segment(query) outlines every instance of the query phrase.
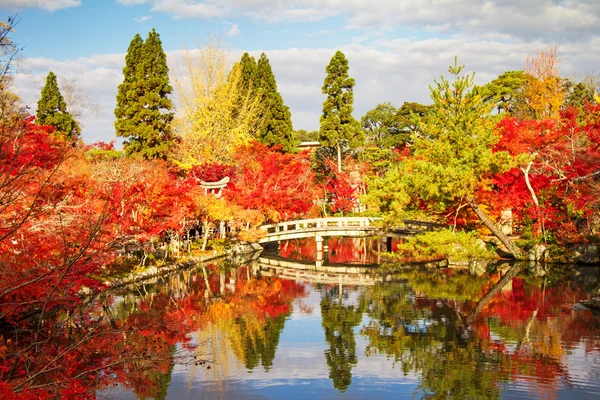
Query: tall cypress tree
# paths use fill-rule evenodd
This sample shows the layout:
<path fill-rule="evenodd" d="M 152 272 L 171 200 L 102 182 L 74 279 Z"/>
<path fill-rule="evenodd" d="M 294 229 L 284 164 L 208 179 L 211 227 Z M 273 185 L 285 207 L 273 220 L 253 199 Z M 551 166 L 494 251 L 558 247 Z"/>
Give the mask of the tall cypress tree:
<path fill-rule="evenodd" d="M 241 74 L 239 78 L 238 86 L 239 92 L 236 101 L 235 107 L 232 111 L 234 118 L 238 118 L 240 114 L 243 114 L 246 107 L 255 100 L 255 84 L 257 65 L 256 60 L 245 51 L 239 63 Z M 237 74 L 236 68 L 232 68 L 228 77 L 228 81 L 232 75 L 232 73 Z M 255 135 L 255 131 L 250 134 Z"/>
<path fill-rule="evenodd" d="M 137 106 L 139 96 L 134 89 L 136 83 L 137 77 L 136 71 L 141 59 L 141 52 L 143 45 L 143 38 L 137 33 L 130 43 L 125 59 L 126 63 L 123 72 L 124 77 L 123 83 L 118 86 L 117 101 L 117 105 L 114 112 L 116 118 L 115 122 L 116 136 L 121 137 L 127 137 L 130 132 L 134 132 L 137 123 L 134 119 L 136 113 L 139 106 Z"/>
<path fill-rule="evenodd" d="M 117 107 L 115 111 L 117 136 L 125 137 L 125 152 L 129 155 L 138 154 L 149 159 L 166 158 L 167 152 L 174 139 L 170 124 L 173 118 L 172 101 L 168 96 L 172 93 L 172 88 L 169 82 L 167 62 L 158 33 L 153 29 L 140 47 L 139 34 L 132 40 L 126 59 L 126 65 L 124 69 L 124 82 L 119 88 L 119 92 L 117 96 Z"/>
<path fill-rule="evenodd" d="M 64 99 L 59 90 L 56 76 L 53 72 L 49 72 L 45 85 L 42 90 L 40 99 L 38 102 L 38 109 L 36 115 L 36 125 L 55 126 L 57 134 L 63 134 L 69 140 L 74 140 L 79 138 L 80 132 L 80 128 L 77 122 L 68 111 Z"/>
<path fill-rule="evenodd" d="M 255 85 L 257 95 L 261 97 L 261 102 L 264 108 L 262 118 L 263 124 L 258 134 L 258 140 L 269 146 L 281 145 L 283 150 L 287 152 L 291 152 L 295 150 L 295 142 L 292 132 L 293 130 L 290 111 L 288 107 L 284 105 L 282 97 L 277 90 L 277 85 L 268 58 L 263 52 L 259 59 L 256 70 Z"/>
<path fill-rule="evenodd" d="M 242 74 L 241 81 L 241 86 L 242 90 L 246 91 L 254 89 L 254 82 L 256 78 L 257 70 L 257 64 L 255 58 L 251 56 L 246 52 L 242 55 L 242 57 L 240 61 Z"/>
<path fill-rule="evenodd" d="M 355 145 L 364 141 L 364 136 L 359 124 L 352 115 L 353 109 L 353 88 L 355 83 L 354 79 L 349 77 L 349 64 L 344 54 L 338 50 L 332 58 L 326 69 L 327 74 L 322 89 L 322 93 L 327 95 L 327 98 L 323 105 L 323 113 L 320 119 L 320 127 L 319 140 L 324 146 L 337 148 L 338 164 L 338 172 L 341 172 L 341 150 L 342 142 L 345 141 L 351 146 Z"/>

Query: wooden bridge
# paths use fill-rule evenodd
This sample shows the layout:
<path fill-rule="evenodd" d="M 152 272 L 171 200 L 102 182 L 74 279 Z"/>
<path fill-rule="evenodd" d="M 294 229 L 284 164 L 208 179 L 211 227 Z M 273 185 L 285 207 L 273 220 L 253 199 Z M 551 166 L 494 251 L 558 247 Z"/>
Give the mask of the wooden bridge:
<path fill-rule="evenodd" d="M 308 238 L 316 238 L 318 243 L 324 237 L 336 236 L 349 237 L 390 236 L 402 236 L 413 235 L 427 230 L 438 229 L 444 227 L 444 225 L 421 221 L 405 220 L 402 227 L 387 229 L 385 230 L 376 224 L 382 218 L 356 217 L 333 217 L 329 218 L 321 218 L 290 221 L 277 224 L 267 225 L 259 227 L 266 231 L 266 236 L 258 241 L 263 244 L 285 240 Z"/>

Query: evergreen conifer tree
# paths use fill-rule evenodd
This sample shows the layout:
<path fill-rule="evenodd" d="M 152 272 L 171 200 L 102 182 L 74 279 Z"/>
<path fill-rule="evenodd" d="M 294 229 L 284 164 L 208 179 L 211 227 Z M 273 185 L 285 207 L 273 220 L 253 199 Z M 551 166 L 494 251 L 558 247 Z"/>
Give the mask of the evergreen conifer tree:
<path fill-rule="evenodd" d="M 241 66 L 241 83 L 240 83 L 242 90 L 246 91 L 254 88 L 254 82 L 256 78 L 257 70 L 257 64 L 255 59 L 246 52 L 245 52 L 242 57 L 240 62 Z"/>
<path fill-rule="evenodd" d="M 261 102 L 263 105 L 262 126 L 258 133 L 258 140 L 269 146 L 281 145 L 284 152 L 291 152 L 295 150 L 295 141 L 292 132 L 293 130 L 291 118 L 291 114 L 288 107 L 284 105 L 283 99 L 277 89 L 277 85 L 268 59 L 266 55 L 262 52 L 257 65 L 255 81 L 255 91 L 257 95 L 261 97 Z"/>
<path fill-rule="evenodd" d="M 326 69 L 327 74 L 322 89 L 322 93 L 327 95 L 327 98 L 323 105 L 323 113 L 320 119 L 320 129 L 319 140 L 323 146 L 334 147 L 337 149 L 338 162 L 338 172 L 341 172 L 341 150 L 342 142 L 347 142 L 350 146 L 354 146 L 364 141 L 364 136 L 359 124 L 352 115 L 353 109 L 353 88 L 355 83 L 354 79 L 349 77 L 349 64 L 344 54 L 338 50 L 332 58 Z"/>
<path fill-rule="evenodd" d="M 40 99 L 38 102 L 38 109 L 36 115 L 36 124 L 55 127 L 57 133 L 62 134 L 69 140 L 75 140 L 79 138 L 80 133 L 80 129 L 79 125 L 68 111 L 64 99 L 59 90 L 56 76 L 53 72 L 49 72 L 45 85 L 42 90 Z"/>
<path fill-rule="evenodd" d="M 126 63 L 123 72 L 124 78 L 123 83 L 118 86 L 117 101 L 117 105 L 114 112 L 116 118 L 115 123 L 116 135 L 119 137 L 127 137 L 129 132 L 134 132 L 137 122 L 133 119 L 137 110 L 137 107 L 132 107 L 138 100 L 138 96 L 134 89 L 137 78 L 136 71 L 141 58 L 141 51 L 143 44 L 143 38 L 137 33 L 130 43 L 125 59 Z"/>
<path fill-rule="evenodd" d="M 234 118 L 238 118 L 250 104 L 256 100 L 255 85 L 257 66 L 256 60 L 245 51 L 239 63 L 239 77 L 237 77 L 238 72 L 236 68 L 232 68 L 228 77 L 228 81 L 232 78 L 232 73 L 239 79 L 238 84 L 239 96 L 237 96 L 235 107 L 233 108 L 232 113 Z M 250 132 L 251 136 L 256 136 L 258 132 Z"/>
<path fill-rule="evenodd" d="M 148 159 L 165 159 L 168 151 L 174 140 L 170 124 L 173 118 L 172 102 L 169 96 L 172 90 L 169 80 L 167 62 L 158 33 L 153 29 L 140 47 L 140 35 L 136 35 L 130 45 L 126 59 L 126 65 L 123 71 L 124 75 L 124 83 L 120 85 L 117 97 L 117 107 L 115 111 L 117 136 L 126 137 L 124 144 L 126 154 L 131 155 L 138 154 Z"/>

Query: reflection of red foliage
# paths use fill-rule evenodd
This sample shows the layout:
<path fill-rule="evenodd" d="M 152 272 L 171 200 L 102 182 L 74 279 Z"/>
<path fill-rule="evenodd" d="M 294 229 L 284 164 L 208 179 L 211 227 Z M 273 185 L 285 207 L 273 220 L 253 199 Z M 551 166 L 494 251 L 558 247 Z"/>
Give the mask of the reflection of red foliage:
<path fill-rule="evenodd" d="M 194 349 L 190 334 L 221 315 L 210 312 L 213 307 L 224 307 L 233 310 L 231 324 L 243 314 L 252 315 L 264 323 L 270 318 L 289 313 L 292 301 L 307 294 L 303 284 L 277 278 L 247 279 L 245 267 L 232 272 L 237 275 L 235 292 L 227 291 L 220 301 L 210 302 L 205 299 L 205 283 L 201 276 L 192 276 L 187 282 L 176 276 L 154 287 L 156 292 L 139 297 L 135 294 L 126 295 L 111 307 L 106 308 L 99 304 L 70 319 L 69 328 L 65 330 L 61 320 L 46 322 L 36 345 L 28 349 L 37 337 L 21 334 L 18 345 L 7 337 L 0 337 L 0 396 L 4 399 L 51 399 L 56 398 L 79 399 L 94 399 L 98 390 L 117 385 L 132 389 L 141 398 L 155 397 L 160 389 L 160 375 L 168 372 L 173 360 L 174 345 L 181 343 L 183 348 Z M 38 375 L 28 383 L 27 378 L 46 368 L 47 372 Z M 12 372 L 15 354 L 19 354 L 16 371 Z M 104 304 L 109 304 L 115 299 L 109 296 Z M 217 270 L 212 265 L 208 271 Z"/>
<path fill-rule="evenodd" d="M 331 237 L 326 242 L 328 248 L 327 255 L 329 263 L 334 264 L 357 264 L 361 265 L 370 264 L 376 264 L 378 261 L 378 238 L 353 238 Z M 280 247 L 279 256 L 286 258 L 301 261 L 316 261 L 316 241 L 312 238 L 307 239 L 302 239 L 285 241 L 281 243 Z"/>
<path fill-rule="evenodd" d="M 329 262 L 333 264 L 376 264 L 378 261 L 378 238 L 341 238 L 335 237 L 328 240 L 329 250 Z"/>

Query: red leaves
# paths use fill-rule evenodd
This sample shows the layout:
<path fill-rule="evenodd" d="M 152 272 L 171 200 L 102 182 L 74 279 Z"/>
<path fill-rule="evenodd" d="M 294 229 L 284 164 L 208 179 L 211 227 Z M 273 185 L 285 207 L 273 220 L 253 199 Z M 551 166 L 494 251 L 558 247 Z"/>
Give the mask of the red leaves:
<path fill-rule="evenodd" d="M 520 121 L 510 117 L 502 120 L 498 126 L 502 137 L 495 149 L 508 151 L 516 160 L 519 168 L 515 168 L 503 174 L 492 177 L 495 189 L 488 203 L 498 209 L 511 208 L 517 220 L 528 220 L 535 228 L 532 233 L 541 232 L 543 223 L 545 229 L 560 231 L 559 240 L 569 241 L 578 240 L 589 232 L 580 232 L 577 236 L 575 226 L 576 219 L 589 216 L 591 210 L 598 207 L 598 186 L 596 177 L 600 174 L 600 107 L 588 105 L 582 110 L 570 107 L 561 112 L 560 119 L 540 121 L 528 120 Z M 531 190 L 526 186 L 526 177 L 530 180 Z M 534 193 L 539 203 L 539 207 L 535 204 Z"/>
<path fill-rule="evenodd" d="M 199 181 L 212 182 L 216 182 L 226 177 L 233 178 L 235 173 L 235 167 L 228 165 L 218 163 L 205 163 L 195 166 L 190 170 L 189 175 Z"/>
<path fill-rule="evenodd" d="M 253 142 L 245 147 L 239 149 L 236 157 L 237 173 L 232 186 L 225 191 L 226 198 L 247 209 L 260 210 L 266 215 L 269 220 L 277 222 L 297 218 L 309 213 L 314 210 L 319 191 L 314 185 L 314 174 L 310 167 L 308 153 L 292 154 L 283 154 L 273 150 L 258 142 Z"/>

